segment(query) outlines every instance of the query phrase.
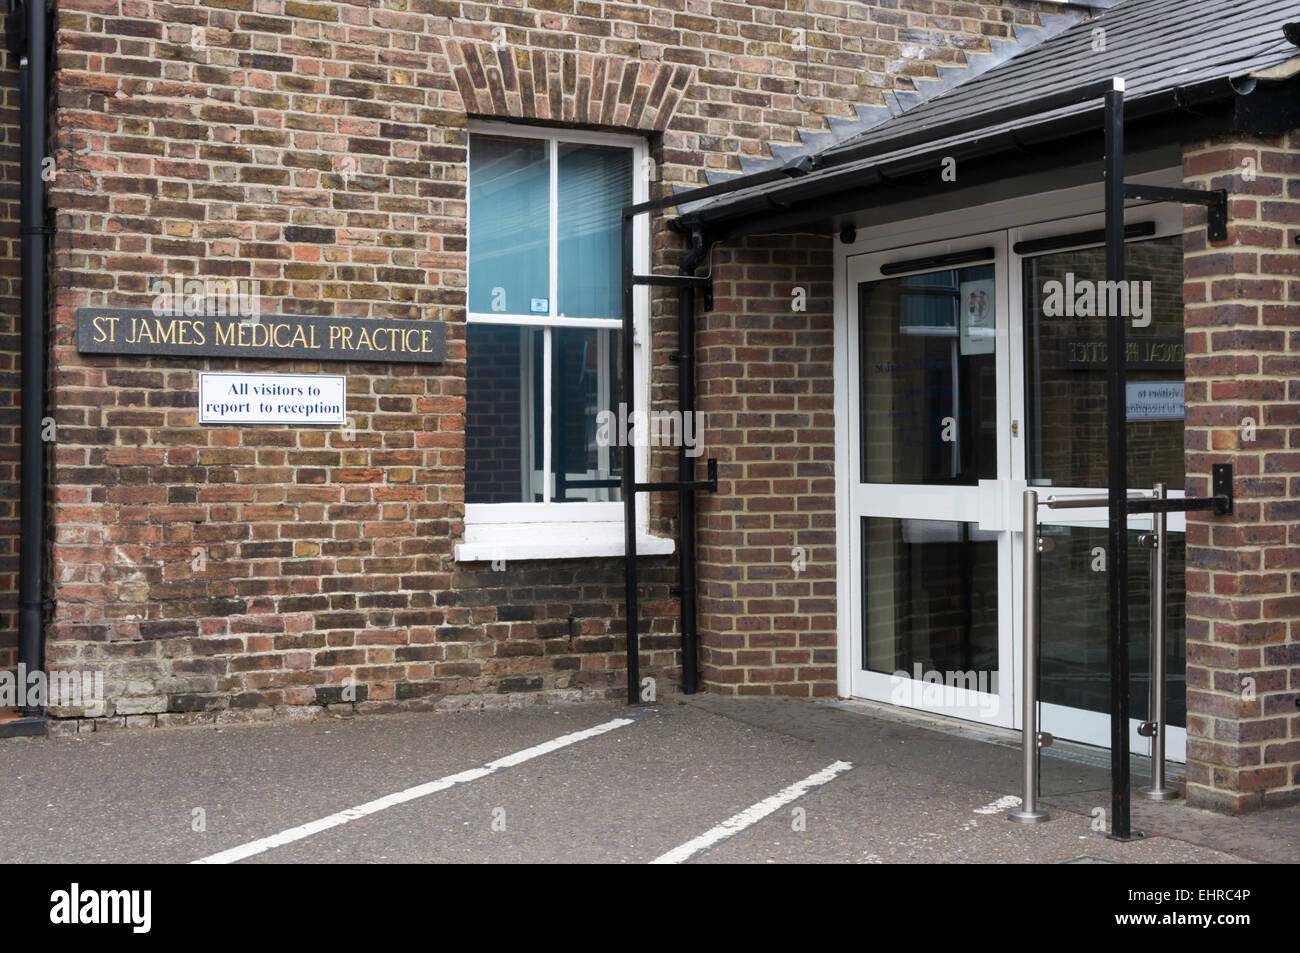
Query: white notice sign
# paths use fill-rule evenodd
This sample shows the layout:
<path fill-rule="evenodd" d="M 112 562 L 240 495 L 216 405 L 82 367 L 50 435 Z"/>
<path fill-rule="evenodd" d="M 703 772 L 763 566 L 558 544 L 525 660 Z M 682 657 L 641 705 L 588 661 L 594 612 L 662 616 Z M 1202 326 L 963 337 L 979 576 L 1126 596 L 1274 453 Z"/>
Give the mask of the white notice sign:
<path fill-rule="evenodd" d="M 346 393 L 345 378 L 340 376 L 220 373 L 201 373 L 199 388 L 199 423 L 207 424 L 342 425 L 345 420 Z"/>
<path fill-rule="evenodd" d="M 1126 417 L 1128 421 L 1145 420 L 1153 421 L 1166 420 L 1183 420 L 1185 412 L 1184 397 L 1184 384 L 1180 382 L 1156 382 L 1126 381 Z"/>

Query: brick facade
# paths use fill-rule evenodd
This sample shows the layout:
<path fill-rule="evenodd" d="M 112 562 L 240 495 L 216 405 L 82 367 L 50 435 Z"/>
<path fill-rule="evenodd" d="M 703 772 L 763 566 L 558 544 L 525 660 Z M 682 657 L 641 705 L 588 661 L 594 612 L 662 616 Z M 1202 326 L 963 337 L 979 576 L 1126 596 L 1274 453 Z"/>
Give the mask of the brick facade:
<path fill-rule="evenodd" d="M 809 12 L 786 4 L 519 2 L 499 5 L 412 0 L 377 3 L 223 0 L 188 5 L 140 0 L 62 0 L 57 16 L 51 398 L 58 427 L 52 458 L 53 614 L 48 627 L 50 665 L 105 669 L 112 719 L 188 721 L 335 705 L 452 704 L 462 693 L 619 692 L 621 580 L 619 560 L 512 564 L 502 571 L 454 562 L 451 551 L 463 534 L 465 441 L 466 119 L 473 117 L 552 122 L 646 135 L 660 186 L 694 182 L 813 131 L 954 64 L 1054 7 L 1031 2 L 814 4 Z M 709 685 L 800 694 L 834 693 L 834 634 L 828 246 L 818 239 L 799 252 L 819 270 L 807 314 L 779 315 L 793 271 L 763 274 L 779 250 L 755 245 L 726 267 L 749 268 L 707 321 L 705 366 L 745 368 L 754 383 L 706 382 L 707 452 L 723 456 L 726 491 L 705 505 L 702 613 Z M 441 367 L 79 356 L 72 341 L 77 306 L 149 307 L 152 279 L 173 275 L 257 281 L 263 312 L 447 321 L 449 358 Z M 198 427 L 194 399 L 199 370 L 346 373 L 349 430 Z M 642 608 L 649 675 L 678 677 L 673 560 L 645 559 Z M 674 305 L 661 300 L 651 319 L 658 356 L 672 347 Z M 673 268 L 678 240 L 656 228 L 655 266 Z M 655 406 L 673 406 L 672 370 L 651 381 Z M 672 532 L 675 506 L 669 497 L 654 501 L 654 528 Z M 794 546 L 808 549 L 808 571 L 788 579 Z"/>
<path fill-rule="evenodd" d="M 49 665 L 105 672 L 109 706 L 96 725 L 182 723 L 423 707 L 521 704 L 560 697 L 617 697 L 624 689 L 622 561 L 617 558 L 462 563 L 452 553 L 465 536 L 465 504 L 521 499 L 517 402 L 467 407 L 467 374 L 508 379 L 524 374 L 516 342 L 485 330 L 474 371 L 467 371 L 467 122 L 478 119 L 613 131 L 645 137 L 652 195 L 773 158 L 906 91 L 1060 7 L 1032 0 L 804 2 L 513 0 L 498 4 L 425 0 L 59 0 L 53 89 L 50 410 L 57 424 L 50 455 Z M 1189 210 L 1183 238 L 1187 491 L 1206 494 L 1211 463 L 1234 463 L 1238 506 L 1230 518 L 1189 514 L 1186 547 L 1188 800 L 1230 812 L 1300 799 L 1300 306 L 1300 133 L 1288 137 L 1223 139 L 1186 145 L 1183 172 L 1190 187 L 1228 186 L 1232 194 L 1229 242 L 1206 247 L 1202 210 Z M 710 692 L 820 698 L 837 694 L 832 237 L 786 234 L 721 242 L 701 268 L 715 279 L 713 307 L 698 310 L 698 408 L 705 416 L 702 458 L 719 458 L 719 493 L 698 496 L 701 683 Z M 150 307 L 154 280 L 176 277 L 244 282 L 263 312 L 446 322 L 449 354 L 441 365 L 90 356 L 75 351 L 77 307 Z M 18 404 L 17 79 L 4 53 L 0 204 L 0 536 L 0 667 L 14 665 Z M 342 429 L 199 426 L 197 376 L 203 370 L 346 374 L 349 424 Z M 681 671 L 676 559 L 652 556 L 641 561 L 643 672 L 672 687 Z M 665 294 L 651 304 L 651 407 L 676 409 L 676 298 Z M 1170 426 L 1134 424 L 1136 480 L 1181 469 Z M 1098 394 L 1071 387 L 1045 393 L 1054 416 L 1095 414 Z M 684 242 L 659 222 L 651 229 L 653 269 L 675 272 Z M 651 497 L 651 531 L 676 535 L 674 496 Z M 1100 467 L 1102 431 L 1084 426 L 1069 451 Z M 675 450 L 651 451 L 651 477 L 676 478 Z M 563 413 L 556 437 L 577 454 L 586 438 Z M 1176 291 L 1158 307 L 1176 314 Z"/>
<path fill-rule="evenodd" d="M 1228 242 L 1206 246 L 1203 210 L 1188 210 L 1185 238 L 1187 466 L 1189 494 L 1208 495 L 1210 464 L 1228 461 L 1234 465 L 1236 505 L 1232 516 L 1188 515 L 1187 548 L 1188 797 L 1191 804 L 1234 813 L 1300 799 L 1300 501 L 1300 254 L 1300 134 L 1274 138 L 1222 138 L 1185 147 L 1183 173 L 1190 187 L 1230 190 Z"/>
<path fill-rule="evenodd" d="M 703 318 L 700 330 L 699 408 L 708 415 L 709 453 L 719 458 L 719 493 L 701 497 L 699 564 L 702 681 L 710 691 L 748 695 L 825 696 L 837 695 L 836 658 L 833 326 L 831 238 L 797 235 L 756 238 L 714 251 L 715 311 Z M 807 310 L 794 310 L 799 297 Z"/>

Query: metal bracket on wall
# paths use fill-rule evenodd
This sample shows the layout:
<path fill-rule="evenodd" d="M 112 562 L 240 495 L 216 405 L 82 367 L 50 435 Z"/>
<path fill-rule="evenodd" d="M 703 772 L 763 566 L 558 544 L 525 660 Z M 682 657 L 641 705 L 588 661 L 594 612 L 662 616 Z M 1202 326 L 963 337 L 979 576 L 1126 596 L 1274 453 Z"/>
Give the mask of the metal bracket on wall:
<path fill-rule="evenodd" d="M 1227 241 L 1227 190 L 1223 189 L 1200 190 L 1164 187 L 1134 183 L 1124 183 L 1124 197 L 1128 199 L 1202 205 L 1207 208 L 1207 237 L 1212 242 Z"/>
<path fill-rule="evenodd" d="M 695 288 L 711 293 L 712 285 L 712 278 L 707 276 L 673 275 L 651 275 L 632 275 L 632 281 L 633 285 L 642 285 L 675 288 Z"/>
<path fill-rule="evenodd" d="M 1233 513 L 1234 497 L 1232 464 L 1212 464 L 1211 496 L 1202 498 L 1193 497 L 1177 499 L 1147 497 L 1131 499 L 1127 501 L 1127 513 L 1132 514 L 1209 511 L 1217 515 L 1224 515 Z"/>
<path fill-rule="evenodd" d="M 718 462 L 716 458 L 708 458 L 707 463 L 707 469 L 708 477 L 704 480 L 688 481 L 665 481 L 641 483 L 635 483 L 635 492 L 692 492 L 696 491 L 717 492 L 718 482 Z"/>
<path fill-rule="evenodd" d="M 632 285 L 638 285 L 677 288 L 692 288 L 701 291 L 703 295 L 705 310 L 713 310 L 713 281 L 711 276 L 671 275 L 652 275 L 632 275 Z"/>

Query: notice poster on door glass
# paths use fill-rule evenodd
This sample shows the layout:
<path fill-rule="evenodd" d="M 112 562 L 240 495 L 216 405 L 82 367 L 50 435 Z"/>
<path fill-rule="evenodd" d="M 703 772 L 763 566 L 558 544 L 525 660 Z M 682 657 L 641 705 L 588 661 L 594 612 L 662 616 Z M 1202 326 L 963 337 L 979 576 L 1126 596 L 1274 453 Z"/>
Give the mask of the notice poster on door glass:
<path fill-rule="evenodd" d="M 992 278 L 960 283 L 960 316 L 961 320 L 960 343 L 961 354 L 992 354 L 995 349 L 995 286 Z"/>
<path fill-rule="evenodd" d="M 1126 381 L 1126 419 L 1130 421 L 1158 421 L 1183 420 L 1185 412 L 1184 397 L 1184 384 L 1180 382 L 1154 381 Z"/>

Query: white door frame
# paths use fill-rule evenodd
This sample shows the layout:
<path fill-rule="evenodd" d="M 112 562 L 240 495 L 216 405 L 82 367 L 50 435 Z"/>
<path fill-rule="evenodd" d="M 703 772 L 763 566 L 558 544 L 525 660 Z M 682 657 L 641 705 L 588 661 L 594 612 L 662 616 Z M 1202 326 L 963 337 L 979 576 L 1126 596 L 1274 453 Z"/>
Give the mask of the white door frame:
<path fill-rule="evenodd" d="M 1101 183 L 862 229 L 851 243 L 837 241 L 834 250 L 834 366 L 836 435 L 838 690 L 843 697 L 863 697 L 854 685 L 860 680 L 861 628 L 856 615 L 862 493 L 859 482 L 858 425 L 854 412 L 857 286 L 878 254 L 892 251 L 888 257 L 910 258 L 990 244 L 997 250 L 999 368 L 1007 368 L 1007 379 L 998 394 L 999 476 L 1006 478 L 1009 499 L 1022 484 L 1025 469 L 1023 425 L 1015 438 L 1009 437 L 1012 418 L 1023 424 L 1024 394 L 1023 312 L 1020 290 L 1021 257 L 1010 250 L 1017 241 L 1100 227 L 1104 199 Z M 1018 507 L 1009 506 L 1005 515 L 1012 532 L 1001 533 L 1000 562 L 1011 570 L 999 574 L 1001 596 L 999 660 L 1003 667 L 996 715 L 991 717 L 939 707 L 927 710 L 1013 728 L 1021 726 L 1018 710 L 1022 608 L 1018 594 L 1021 578 Z M 1130 221 L 1147 220 L 1157 222 L 1156 236 L 1181 232 L 1181 209 L 1168 205 L 1129 203 Z M 980 504 L 977 494 L 962 494 L 943 512 L 963 515 L 936 515 L 928 509 L 929 518 L 978 520 Z M 1181 170 L 1172 168 L 1132 178 L 1150 184 L 1181 186 Z M 1067 518 L 1048 517 L 1054 524 L 1106 520 L 1105 510 L 1073 510 Z M 1185 730 L 1170 729 L 1167 752 L 1171 760 L 1185 759 Z M 1108 718 L 1097 714 L 1106 731 L 1098 735 L 1094 726 L 1085 726 L 1083 733 L 1097 736 L 1096 744 L 1109 745 Z M 899 488 L 872 487 L 885 490 L 891 502 L 902 504 L 902 516 L 911 510 Z M 1186 523 L 1181 514 L 1170 517 L 1170 532 L 1182 532 Z M 881 675 L 870 694 L 878 698 L 891 680 Z M 1148 741 L 1132 734 L 1133 751 L 1145 751 Z"/>
<path fill-rule="evenodd" d="M 861 565 L 861 518 L 874 516 L 903 519 L 980 523 L 988 488 L 974 485 L 863 484 L 856 466 L 849 480 L 848 506 L 851 527 L 846 547 L 851 566 Z M 976 691 L 944 692 L 889 673 L 866 672 L 862 665 L 862 638 L 848 639 L 852 673 L 850 690 L 854 696 L 893 703 L 905 692 L 910 707 L 1002 727 L 1011 727 L 1014 702 L 1012 679 L 999 677 L 997 693 Z M 1006 231 L 998 231 L 939 242 L 854 256 L 847 262 L 847 281 L 855 293 L 860 283 L 882 280 L 881 265 L 901 257 L 923 258 L 991 247 L 995 276 L 995 352 L 998 369 L 1006 365 L 1008 341 L 1005 305 L 1007 264 Z M 996 380 L 996 418 L 998 477 L 1005 480 L 1009 475 L 1010 450 L 1009 429 L 1010 397 L 1006 374 L 998 374 Z M 998 672 L 1008 672 L 1011 665 L 1012 620 L 999 610 Z M 1007 570 L 1010 542 L 1006 533 L 998 533 L 999 608 L 1009 596 L 1010 576 Z M 851 355 L 858 352 L 857 294 L 848 302 L 847 347 Z M 861 633 L 861 592 L 856 588 L 846 593 L 850 606 L 850 632 Z M 853 413 L 840 419 L 848 426 L 850 445 L 859 446 L 860 415 Z M 847 387 L 851 393 L 857 393 L 859 368 L 857 361 L 849 362 Z M 951 270 L 951 265 L 908 272 L 912 274 Z"/>

